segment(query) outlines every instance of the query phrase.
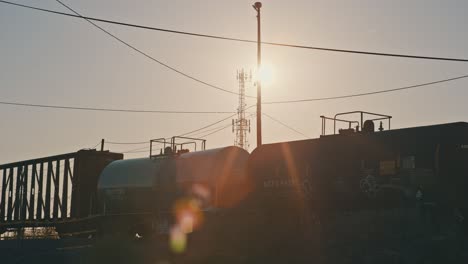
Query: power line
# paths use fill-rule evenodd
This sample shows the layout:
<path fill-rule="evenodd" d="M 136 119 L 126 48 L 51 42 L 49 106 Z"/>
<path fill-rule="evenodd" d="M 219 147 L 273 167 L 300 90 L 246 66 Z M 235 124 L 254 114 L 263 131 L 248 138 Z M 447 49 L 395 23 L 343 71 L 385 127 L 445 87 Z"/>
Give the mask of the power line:
<path fill-rule="evenodd" d="M 101 141 L 100 141 L 93 147 L 89 149 L 97 149 L 95 148 L 101 144 Z"/>
<path fill-rule="evenodd" d="M 231 118 L 235 116 L 237 114 L 234 114 L 222 119 L 204 126 L 200 128 L 181 134 L 177 135 L 179 136 L 196 135 L 208 132 L 219 129 L 220 128 L 224 128 L 227 126 L 218 127 L 203 131 L 205 129 L 220 123 Z M 118 142 L 106 141 L 107 144 L 124 145 L 138 145 L 145 144 L 149 143 L 149 141 L 131 142 Z M 252 105 L 245 109 L 248 109 L 253 107 L 256 105 Z M 249 117 L 256 115 L 254 114 L 256 113 L 252 113 Z"/>
<path fill-rule="evenodd" d="M 178 135 L 180 136 L 186 136 L 205 129 L 212 126 L 220 123 L 233 117 L 237 115 L 238 114 L 234 114 L 227 117 L 217 121 L 209 124 L 200 128 L 193 130 L 183 134 Z"/>
<path fill-rule="evenodd" d="M 196 134 L 205 133 L 209 131 L 201 131 L 203 130 L 210 127 L 220 123 L 231 118 L 235 116 L 237 114 L 234 114 L 227 117 L 209 124 L 197 129 L 181 134 L 177 135 L 181 137 L 183 136 L 187 136 L 195 133 Z M 106 141 L 106 144 L 123 145 L 138 145 L 147 144 L 150 142 L 149 141 L 129 142 L 122 142 Z M 250 108 L 254 106 L 256 106 L 255 105 L 248 107 Z M 212 129 L 208 130 L 211 131 L 212 131 Z"/>
<path fill-rule="evenodd" d="M 185 133 L 178 135 L 179 136 L 186 136 L 202 130 L 220 123 L 233 117 L 237 115 L 237 113 L 234 114 L 220 120 L 214 122 L 202 127 Z M 247 110 L 251 108 L 256 106 L 257 105 L 252 105 L 248 107 L 245 109 Z"/>
<path fill-rule="evenodd" d="M 107 30 L 96 24 L 89 19 L 83 16 L 73 9 L 59 0 L 55 0 L 63 6 L 88 22 L 95 27 L 99 29 L 114 39 L 140 54 L 153 61 L 179 74 L 185 77 L 202 84 L 209 87 L 225 92 L 232 94 L 238 95 L 238 93 L 231 91 L 209 83 L 183 72 L 182 71 L 159 60 L 138 48 L 123 40 Z"/>
<path fill-rule="evenodd" d="M 263 102 L 262 104 L 277 104 L 296 103 L 305 102 L 318 101 L 322 101 L 339 99 L 357 97 L 372 95 L 386 93 L 399 91 L 417 88 L 447 82 L 453 81 L 461 79 L 468 78 L 468 75 L 465 75 L 457 77 L 425 83 L 408 86 L 390 89 L 384 90 L 361 93 L 346 95 L 328 97 L 301 99 L 292 100 L 276 101 Z"/>
<path fill-rule="evenodd" d="M 257 41 L 245 39 L 204 34 L 182 31 L 147 26 L 128 23 L 96 18 L 77 15 L 46 9 L 0 0 L 0 3 L 2 3 L 16 6 L 35 10 L 60 15 L 78 18 L 123 26 L 164 32 L 178 34 L 200 37 L 249 43 L 257 43 Z M 468 59 L 442 57 L 428 56 L 423 56 L 403 54 L 390 53 L 376 52 L 342 49 L 327 48 L 321 47 L 273 42 L 261 42 L 262 44 L 267 45 L 285 47 L 315 50 L 332 52 L 357 54 L 364 55 L 396 57 L 416 59 L 448 61 L 463 62 L 468 62 Z"/>
<path fill-rule="evenodd" d="M 140 153 L 149 152 L 149 147 L 148 149 L 139 151 L 125 152 L 120 152 L 123 154 L 135 154 Z"/>
<path fill-rule="evenodd" d="M 104 143 L 108 144 L 119 145 L 135 145 L 148 144 L 149 142 L 150 141 L 134 142 L 115 142 L 107 141 Z"/>
<path fill-rule="evenodd" d="M 210 129 L 203 131 L 205 129 L 229 119 L 233 117 L 236 114 L 232 115 L 222 119 L 198 129 L 182 134 L 178 135 L 181 136 L 185 136 L 189 135 L 193 136 L 217 130 L 220 128 L 224 128 L 227 126 L 218 127 Z M 107 144 L 122 145 L 137 145 L 148 144 L 149 142 L 150 141 L 132 142 L 118 142 L 106 141 Z M 140 147 L 142 148 L 133 149 L 122 152 L 123 153 L 129 153 L 143 149 L 149 150 L 149 147 Z M 229 126 L 231 125 L 230 123 Z"/>
<path fill-rule="evenodd" d="M 144 147 L 136 148 L 128 150 L 123 151 L 122 153 L 132 153 L 134 152 L 143 150 L 147 151 L 151 148 L 147 146 Z"/>
<path fill-rule="evenodd" d="M 204 138 L 216 133 L 217 133 L 231 126 L 232 126 L 232 124 L 228 124 L 228 125 L 222 127 L 214 131 L 209 133 L 202 136 L 200 136 L 200 138 Z M 251 117 L 255 115 L 256 114 L 253 114 L 248 117 Z"/>
<path fill-rule="evenodd" d="M 148 110 L 126 109 L 103 108 L 87 107 L 80 107 L 70 106 L 56 105 L 34 104 L 15 102 L 0 101 L 0 105 L 8 105 L 28 107 L 47 108 L 57 109 L 76 110 L 93 111 L 112 112 L 116 112 L 139 113 L 147 113 L 170 114 L 219 114 L 234 113 L 231 111 L 184 111 L 162 110 Z"/>
<path fill-rule="evenodd" d="M 178 136 L 185 136 L 189 135 L 193 137 L 197 135 L 209 132 L 214 132 L 215 133 L 220 131 L 231 125 L 232 124 L 220 126 L 210 129 L 203 131 L 202 130 L 224 121 L 233 117 L 234 116 L 230 116 L 228 117 L 220 120 L 203 127 L 180 135 Z M 150 141 L 136 142 L 110 142 L 106 141 L 107 144 L 124 145 L 135 145 L 148 144 L 149 142 Z M 133 149 L 121 152 L 124 153 L 132 153 L 143 149 L 145 150 L 149 150 L 149 147 L 142 147 L 134 149 Z M 209 134 L 199 137 L 202 138 L 210 135 L 213 133 L 209 133 Z"/>
<path fill-rule="evenodd" d="M 202 130 L 209 127 L 224 121 L 234 116 L 230 116 L 228 117 L 220 120 L 198 129 L 179 135 L 180 136 L 188 135 L 197 132 L 199 132 L 195 134 L 199 134 L 209 132 L 211 133 L 209 133 L 199 137 L 200 138 L 204 138 L 216 133 L 217 133 L 231 126 L 231 124 L 210 129 L 206 131 L 200 131 Z M 139 147 L 141 148 L 132 149 L 121 152 L 119 153 L 129 154 L 146 152 L 151 148 L 147 147 Z M 132 145 L 145 144 L 149 143 L 147 141 L 137 142 L 111 142 L 107 141 L 106 143 L 108 144 L 125 145 Z M 248 116 L 251 117 L 255 115 L 256 114 L 252 114 Z M 247 109 L 256 106 L 254 105 L 247 108 Z M 161 149 L 155 149 L 157 150 L 155 151 L 159 150 Z"/>
<path fill-rule="evenodd" d="M 190 137 L 197 137 L 199 135 L 214 131 L 215 130 L 219 129 L 223 127 L 225 127 L 225 125 L 221 125 L 223 126 L 217 126 L 213 128 L 198 132 L 190 135 Z"/>
<path fill-rule="evenodd" d="M 181 134 L 177 135 L 181 137 L 183 136 L 194 135 L 208 132 L 213 130 L 214 129 L 210 129 L 206 131 L 202 131 L 205 129 L 220 123 L 231 118 L 235 116 L 237 114 L 234 114 L 227 117 L 209 124 L 197 129 Z M 147 144 L 150 142 L 149 141 L 129 142 L 120 142 L 106 141 L 106 144 L 123 145 L 138 145 Z M 254 106 L 250 106 L 249 108 L 253 107 Z"/>
<path fill-rule="evenodd" d="M 292 128 L 292 127 L 277 119 L 273 117 L 272 116 L 265 113 L 262 114 L 266 116 L 267 116 L 267 117 L 276 122 L 293 131 L 297 133 L 298 134 L 299 134 L 307 139 L 311 138 L 310 137 L 294 128 Z"/>
<path fill-rule="evenodd" d="M 200 138 L 204 138 L 216 133 L 221 131 L 231 126 L 231 124 L 227 124 L 229 125 L 224 126 L 221 128 L 209 133 L 202 136 L 200 136 Z"/>
<path fill-rule="evenodd" d="M 219 114 L 234 113 L 227 111 L 182 111 L 160 110 L 146 110 L 124 109 L 101 108 L 89 107 L 82 107 L 64 106 L 56 105 L 34 104 L 15 102 L 0 101 L 0 105 L 10 105 L 28 107 L 50 108 L 57 109 L 78 110 L 93 111 L 116 112 L 141 113 L 177 114 Z M 263 102 L 262 104 L 278 104 L 295 103 L 317 101 L 322 101 L 358 97 L 379 94 L 399 91 L 412 89 L 427 86 L 463 79 L 468 78 L 468 75 L 459 76 L 451 78 L 414 85 L 390 89 L 346 95 L 327 97 L 301 99 Z M 212 124 L 206 126 L 180 135 L 178 136 L 183 136 L 203 129 L 219 123 L 236 115 L 235 113 L 225 118 Z M 246 110 L 255 106 L 255 105 L 246 108 Z"/>

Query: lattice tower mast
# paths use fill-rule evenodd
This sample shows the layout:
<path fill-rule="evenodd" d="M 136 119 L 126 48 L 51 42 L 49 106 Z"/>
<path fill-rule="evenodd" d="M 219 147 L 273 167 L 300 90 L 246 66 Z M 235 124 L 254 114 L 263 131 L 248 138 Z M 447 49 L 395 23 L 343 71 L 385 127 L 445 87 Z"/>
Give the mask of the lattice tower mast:
<path fill-rule="evenodd" d="M 237 72 L 237 79 L 239 83 L 239 105 L 237 111 L 237 119 L 232 121 L 232 126 L 233 134 L 235 131 L 235 136 L 234 145 L 242 148 L 248 150 L 249 145 L 247 137 L 247 133 L 250 132 L 250 120 L 246 119 L 245 111 L 246 109 L 245 95 L 245 91 L 246 83 L 250 83 L 252 79 L 252 73 L 247 74 L 243 69 Z"/>

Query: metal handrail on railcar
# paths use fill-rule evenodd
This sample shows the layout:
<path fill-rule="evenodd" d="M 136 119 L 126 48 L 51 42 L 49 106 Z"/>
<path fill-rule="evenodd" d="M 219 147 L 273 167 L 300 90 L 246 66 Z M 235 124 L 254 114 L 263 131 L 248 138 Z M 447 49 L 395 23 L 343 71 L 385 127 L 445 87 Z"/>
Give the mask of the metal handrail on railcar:
<path fill-rule="evenodd" d="M 326 121 L 328 120 L 332 120 L 334 124 L 334 128 L 333 133 L 335 136 L 336 132 L 336 126 L 337 122 L 341 122 L 348 123 L 349 127 L 349 129 L 352 129 L 352 124 L 357 124 L 356 131 L 357 132 L 359 132 L 359 127 L 362 130 L 365 121 L 364 120 L 365 115 L 369 115 L 377 118 L 366 119 L 370 121 L 388 120 L 388 128 L 390 131 L 391 125 L 391 120 L 392 116 L 388 115 L 381 114 L 362 111 L 352 111 L 350 112 L 337 113 L 334 117 L 327 117 L 323 115 L 319 116 L 322 120 L 322 128 L 321 135 L 326 135 Z M 360 120 L 353 120 L 339 119 L 336 117 L 341 116 L 348 115 L 352 115 L 353 114 L 360 114 Z"/>
<path fill-rule="evenodd" d="M 163 155 L 176 154 L 180 151 L 180 152 L 184 152 L 184 148 L 182 148 L 186 145 L 194 145 L 194 151 L 197 151 L 197 142 L 201 142 L 201 150 L 205 150 L 206 148 L 206 139 L 196 138 L 177 136 L 173 136 L 170 140 L 163 138 L 154 139 L 150 140 L 150 158 Z M 170 148 L 170 153 L 162 152 L 161 154 L 157 154 L 153 155 L 153 145 L 154 143 L 163 144 L 163 148 L 158 150 L 164 150 L 165 152 L 166 148 Z M 179 143 L 176 141 L 179 139 L 185 140 L 189 140 L 191 141 L 186 141 Z M 180 149 L 178 150 L 178 146 L 180 146 Z"/>

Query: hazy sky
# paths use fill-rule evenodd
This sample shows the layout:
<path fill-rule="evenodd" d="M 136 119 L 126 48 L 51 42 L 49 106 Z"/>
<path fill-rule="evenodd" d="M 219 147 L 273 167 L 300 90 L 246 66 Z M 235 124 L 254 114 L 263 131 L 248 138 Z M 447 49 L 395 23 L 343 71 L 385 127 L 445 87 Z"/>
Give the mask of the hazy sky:
<path fill-rule="evenodd" d="M 203 86 L 166 69 L 117 42 L 84 21 L 0 4 L 0 101 L 9 101 L 89 107 L 200 111 L 236 111 L 238 97 Z M 466 33 L 468 1 L 394 0 L 331 1 L 297 0 L 264 0 L 262 9 L 263 37 L 265 41 L 283 42 L 326 47 L 424 55 L 468 58 L 468 40 Z M 113 141 L 141 141 L 184 133 L 223 118 L 228 114 L 206 115 L 188 115 L 108 113 L 29 108 L 0 105 L 0 163 L 70 152 L 95 146 L 101 138 Z M 262 59 L 273 67 L 274 81 L 263 89 L 264 101 L 339 95 L 400 87 L 468 74 L 468 63 L 446 62 L 356 55 L 264 46 Z M 320 136 L 320 114 L 332 115 L 339 111 L 365 110 L 393 115 L 394 128 L 468 120 L 467 79 L 453 82 L 401 92 L 350 99 L 282 105 L 264 105 L 265 112 L 312 137 Z M 252 39 L 256 39 L 256 17 L 250 0 L 223 1 L 217 0 L 164 1 L 150 0 L 62 0 L 84 15 L 178 30 Z M 100 24 L 123 39 L 166 63 L 201 79 L 233 91 L 237 91 L 236 70 L 240 68 L 253 69 L 256 63 L 256 45 L 200 38 Z M 300 139 L 301 136 L 264 117 L 263 135 L 265 143 Z M 234 136 L 229 128 L 208 138 L 208 147 L 225 146 L 233 143 Z M 54 0 L 11 0 L 19 3 L 68 12 Z M 112 151 L 122 151 L 142 146 L 109 146 Z M 251 149 L 255 146 L 255 120 L 252 120 Z M 250 87 L 246 93 L 255 94 Z"/>

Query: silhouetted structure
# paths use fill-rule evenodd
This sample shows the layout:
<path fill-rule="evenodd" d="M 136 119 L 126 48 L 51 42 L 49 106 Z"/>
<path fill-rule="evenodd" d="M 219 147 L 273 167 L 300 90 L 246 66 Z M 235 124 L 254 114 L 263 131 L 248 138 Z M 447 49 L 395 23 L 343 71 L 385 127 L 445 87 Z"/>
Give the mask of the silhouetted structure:
<path fill-rule="evenodd" d="M 247 137 L 247 132 L 250 132 L 250 120 L 247 119 L 245 113 L 246 108 L 245 95 L 245 90 L 246 82 L 249 84 L 252 78 L 252 74 L 247 74 L 243 69 L 237 72 L 237 78 L 239 82 L 239 105 L 237 111 L 237 119 L 232 121 L 232 129 L 236 136 L 234 141 L 234 145 L 244 149 L 248 150 L 249 145 Z"/>
<path fill-rule="evenodd" d="M 90 150 L 81 150 L 77 152 L 0 165 L 1 184 L 0 203 L 0 232 L 9 228 L 18 228 L 42 226 L 50 226 L 64 228 L 73 231 L 71 226 L 77 224 L 74 220 L 96 214 L 97 204 L 96 188 L 99 175 L 104 167 L 114 160 L 123 158 L 122 154 Z"/>

